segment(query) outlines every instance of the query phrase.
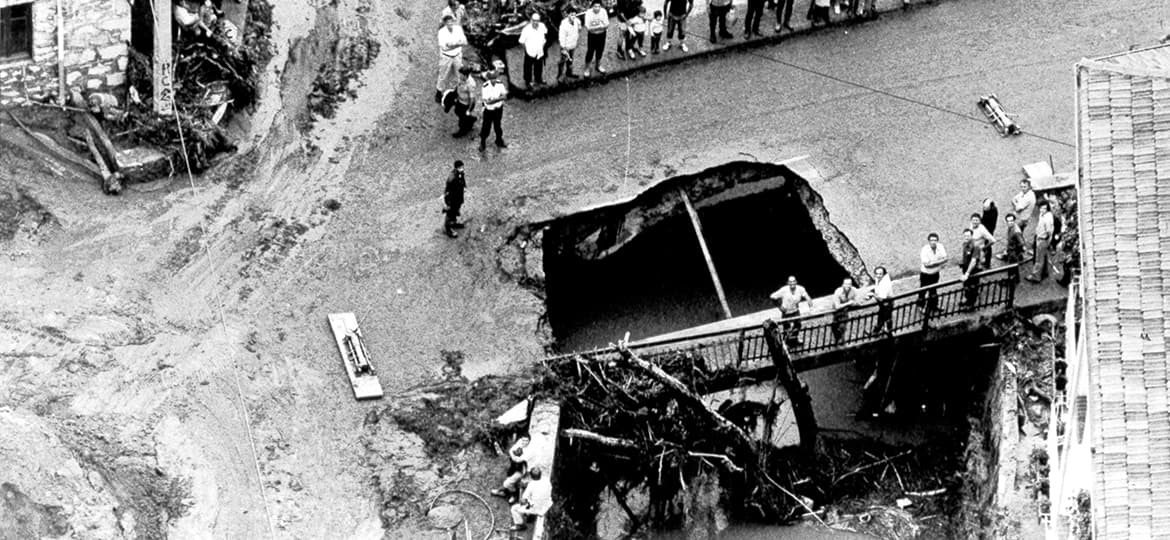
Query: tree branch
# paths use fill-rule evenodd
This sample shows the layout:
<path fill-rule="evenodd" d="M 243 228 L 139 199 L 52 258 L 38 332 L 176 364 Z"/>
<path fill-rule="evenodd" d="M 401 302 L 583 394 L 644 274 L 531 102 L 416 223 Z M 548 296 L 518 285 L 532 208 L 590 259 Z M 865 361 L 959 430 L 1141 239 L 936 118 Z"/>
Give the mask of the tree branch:
<path fill-rule="evenodd" d="M 640 371 L 669 389 L 691 408 L 705 415 L 722 432 L 731 436 L 734 440 L 734 445 L 747 451 L 756 456 L 758 462 L 758 456 L 755 442 L 739 427 L 726 418 L 712 410 L 703 402 L 702 398 L 690 390 L 680 381 L 667 373 L 657 366 L 640 358 L 628 348 L 626 343 L 623 339 L 617 344 L 618 351 L 627 364 Z"/>

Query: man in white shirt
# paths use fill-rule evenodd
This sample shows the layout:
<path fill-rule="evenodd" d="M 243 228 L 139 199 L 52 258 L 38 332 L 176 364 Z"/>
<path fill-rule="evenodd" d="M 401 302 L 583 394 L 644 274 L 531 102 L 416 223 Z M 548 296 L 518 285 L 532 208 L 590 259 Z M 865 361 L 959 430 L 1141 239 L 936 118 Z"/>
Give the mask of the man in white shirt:
<path fill-rule="evenodd" d="M 529 472 L 530 479 L 521 496 L 519 501 L 509 507 L 513 524 L 511 531 L 522 531 L 527 528 L 526 523 L 527 516 L 543 516 L 552 506 L 552 489 L 551 480 L 544 477 L 539 467 L 532 467 Z"/>
<path fill-rule="evenodd" d="M 970 219 L 970 228 L 973 239 L 977 245 L 981 258 L 981 265 L 982 269 L 987 269 L 991 267 L 991 262 L 993 247 L 997 240 L 982 223 L 980 214 L 973 213 Z"/>
<path fill-rule="evenodd" d="M 1016 222 L 1020 229 L 1022 234 L 1026 232 L 1027 227 L 1033 215 L 1036 203 L 1036 197 L 1029 180 L 1025 179 L 1020 181 L 1020 187 L 1021 191 L 1013 197 L 1011 201 L 1016 218 Z"/>
<path fill-rule="evenodd" d="M 486 148 L 486 142 L 489 132 L 494 129 L 496 139 L 495 144 L 501 148 L 506 148 L 507 144 L 503 140 L 501 123 L 504 103 L 507 97 L 507 89 L 498 79 L 499 74 L 494 69 L 485 74 L 487 81 L 482 85 L 481 100 L 483 104 L 483 120 L 481 126 L 479 151 L 483 152 Z"/>
<path fill-rule="evenodd" d="M 545 48 L 547 37 L 547 28 L 541 21 L 540 13 L 533 13 L 529 24 L 524 27 L 519 36 L 519 42 L 525 51 L 523 70 L 523 76 L 526 87 L 532 89 L 534 80 L 536 85 L 543 85 L 543 75 Z"/>
<path fill-rule="evenodd" d="M 1034 259 L 1032 271 L 1024 278 L 1034 282 L 1040 282 L 1048 275 L 1049 253 L 1050 246 L 1055 229 L 1055 220 L 1047 201 L 1042 201 L 1037 204 L 1040 213 L 1037 222 L 1035 233 Z"/>
<path fill-rule="evenodd" d="M 928 243 L 920 250 L 920 287 L 927 287 L 939 283 L 941 270 L 947 261 L 947 254 L 945 249 L 939 242 L 939 234 L 931 232 L 928 236 Z M 930 290 L 919 294 L 919 305 L 924 309 L 925 317 L 929 320 L 929 315 L 937 306 L 937 300 L 936 291 Z"/>
<path fill-rule="evenodd" d="M 858 298 L 857 290 L 853 287 L 853 282 L 851 277 L 844 278 L 842 286 L 835 290 L 833 297 L 833 317 L 831 328 L 833 334 L 836 341 L 841 341 L 844 337 L 845 328 L 851 308 L 857 304 Z"/>
<path fill-rule="evenodd" d="M 795 276 L 788 276 L 786 285 L 770 295 L 770 299 L 777 305 L 781 312 L 783 324 L 783 332 L 787 341 L 798 345 L 802 343 L 799 335 L 801 327 L 800 321 L 791 319 L 797 319 L 801 316 L 800 309 L 800 303 L 811 303 L 811 298 L 804 287 L 799 285 Z"/>
<path fill-rule="evenodd" d="M 871 292 L 871 296 L 878 305 L 877 322 L 869 334 L 875 334 L 884 331 L 891 334 L 893 330 L 892 325 L 892 282 L 885 267 L 879 266 L 874 269 L 875 285 Z"/>
<path fill-rule="evenodd" d="M 558 43 L 560 47 L 560 59 L 558 65 L 558 80 L 563 80 L 563 78 L 576 78 L 572 71 L 573 59 L 573 55 L 578 44 L 581 31 L 581 22 L 567 8 L 560 26 L 558 34 Z"/>
<path fill-rule="evenodd" d="M 446 15 L 443 20 L 443 27 L 439 29 L 437 39 L 440 53 L 439 72 L 436 87 L 436 102 L 440 101 L 444 91 L 456 88 L 461 79 L 459 71 L 463 64 L 462 49 L 468 43 L 461 27 L 456 24 L 454 18 Z"/>
<path fill-rule="evenodd" d="M 599 66 L 604 52 L 607 32 L 610 22 L 608 12 L 601 5 L 600 0 L 593 0 L 590 9 L 586 11 L 584 18 L 585 27 L 587 32 L 587 47 L 585 59 L 586 70 L 591 62 L 596 74 L 604 74 L 605 70 Z"/>

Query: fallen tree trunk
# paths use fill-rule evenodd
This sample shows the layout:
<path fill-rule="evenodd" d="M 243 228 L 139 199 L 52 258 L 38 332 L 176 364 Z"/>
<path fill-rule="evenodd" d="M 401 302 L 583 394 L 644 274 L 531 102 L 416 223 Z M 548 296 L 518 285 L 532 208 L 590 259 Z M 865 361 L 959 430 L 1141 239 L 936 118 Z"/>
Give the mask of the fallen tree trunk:
<path fill-rule="evenodd" d="M 732 447 L 742 449 L 756 458 L 752 461 L 759 461 L 755 442 L 740 427 L 721 415 L 711 410 L 701 398 L 680 381 L 657 366 L 640 358 L 629 349 L 624 340 L 618 343 L 618 351 L 622 357 L 629 365 L 663 385 L 679 398 L 684 403 L 697 412 L 706 416 L 716 427 L 721 432 L 732 437 Z"/>
<path fill-rule="evenodd" d="M 786 346 L 783 341 L 779 327 L 775 321 L 769 319 L 763 322 L 764 335 L 777 373 L 777 378 L 787 393 L 791 404 L 798 429 L 801 450 L 810 453 L 815 449 L 817 426 L 807 385 L 800 381 L 793 366 Z"/>

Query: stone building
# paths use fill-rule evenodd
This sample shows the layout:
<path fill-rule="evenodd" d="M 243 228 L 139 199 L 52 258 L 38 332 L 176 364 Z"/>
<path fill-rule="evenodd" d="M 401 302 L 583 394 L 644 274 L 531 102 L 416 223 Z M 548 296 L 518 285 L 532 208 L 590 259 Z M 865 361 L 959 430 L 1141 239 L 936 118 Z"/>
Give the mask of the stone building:
<path fill-rule="evenodd" d="M 128 0 L 0 0 L 0 107 L 15 105 L 58 93 L 59 84 L 58 57 L 63 59 L 65 84 L 67 89 L 80 89 L 83 93 L 96 90 L 109 91 L 120 96 L 125 82 L 131 26 L 131 8 Z M 58 30 L 63 39 L 58 41 Z"/>

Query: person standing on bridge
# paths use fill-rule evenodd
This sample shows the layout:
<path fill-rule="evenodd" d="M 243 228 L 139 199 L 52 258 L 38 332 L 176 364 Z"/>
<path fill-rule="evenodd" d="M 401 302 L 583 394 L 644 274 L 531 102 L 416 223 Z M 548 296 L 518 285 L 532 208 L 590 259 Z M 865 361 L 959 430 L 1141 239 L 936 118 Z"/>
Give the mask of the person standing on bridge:
<path fill-rule="evenodd" d="M 1006 246 L 1004 251 L 996 257 L 1010 265 L 1020 264 L 1023 261 L 1025 248 L 1024 243 L 1023 234 L 1016 221 L 1016 216 L 1012 213 L 1007 213 L 1004 217 L 1006 228 Z M 1018 266 L 1012 272 L 1013 282 L 1019 282 L 1019 270 Z"/>
<path fill-rule="evenodd" d="M 947 260 L 947 253 L 945 249 L 939 242 L 939 234 L 931 232 L 927 237 L 928 243 L 920 250 L 920 287 L 924 288 L 932 286 L 938 283 L 940 279 L 940 273 Z M 937 308 L 937 295 L 934 289 L 920 292 L 918 303 L 924 311 L 924 322 L 928 322 L 931 312 Z"/>
<path fill-rule="evenodd" d="M 1055 233 L 1055 220 L 1047 201 L 1041 201 L 1038 205 L 1040 216 L 1037 221 L 1035 236 L 1033 270 L 1025 277 L 1030 281 L 1039 283 L 1047 276 L 1048 272 L 1050 244 Z"/>
<path fill-rule="evenodd" d="M 983 224 L 981 214 L 971 214 L 970 219 L 970 229 L 976 244 L 982 257 L 981 266 L 985 268 L 989 268 L 991 264 L 993 246 L 996 242 L 994 235 Z"/>
<path fill-rule="evenodd" d="M 874 269 L 875 284 L 871 294 L 877 305 L 877 321 L 874 327 L 869 333 L 875 335 L 881 332 L 892 334 L 893 330 L 892 325 L 892 282 L 885 267 L 879 266 Z"/>
<path fill-rule="evenodd" d="M 1034 212 L 1036 204 L 1036 197 L 1033 191 L 1029 180 L 1025 179 L 1020 181 L 1020 192 L 1011 198 L 1012 208 L 1016 216 L 1021 232 L 1025 233 Z"/>
<path fill-rule="evenodd" d="M 857 304 L 858 296 L 851 277 L 845 277 L 841 286 L 835 292 L 833 298 L 833 320 L 831 329 L 834 336 L 835 341 L 840 342 L 844 337 L 845 326 L 850 309 Z"/>
<path fill-rule="evenodd" d="M 978 280 L 977 275 L 981 268 L 981 264 L 984 258 L 983 249 L 981 241 L 975 238 L 973 229 L 964 229 L 963 233 L 964 237 L 962 248 L 961 268 L 962 272 L 961 280 L 964 286 L 964 298 L 960 307 L 965 310 L 973 309 L 978 297 Z"/>
<path fill-rule="evenodd" d="M 802 341 L 799 335 L 801 328 L 800 315 L 800 303 L 811 303 L 811 298 L 804 287 L 799 285 L 795 276 L 788 276 L 786 285 L 770 295 L 770 299 L 780 308 L 783 323 L 782 327 L 785 339 L 791 344 L 800 345 Z"/>

